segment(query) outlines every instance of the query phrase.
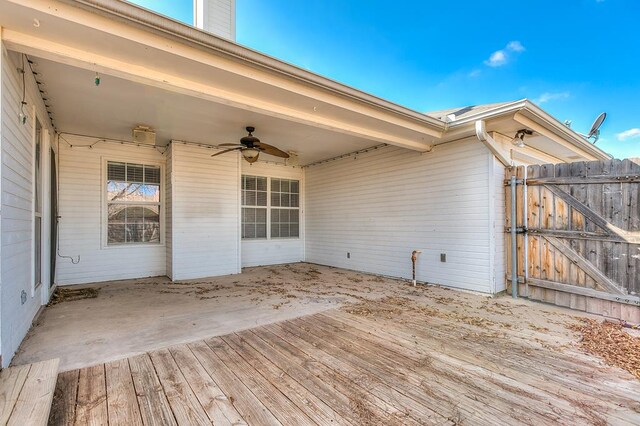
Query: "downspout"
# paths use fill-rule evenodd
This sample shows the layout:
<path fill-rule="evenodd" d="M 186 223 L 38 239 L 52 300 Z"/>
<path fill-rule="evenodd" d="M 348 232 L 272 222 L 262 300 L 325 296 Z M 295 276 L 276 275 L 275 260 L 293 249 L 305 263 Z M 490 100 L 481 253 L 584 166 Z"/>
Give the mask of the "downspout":
<path fill-rule="evenodd" d="M 517 245 L 516 222 L 516 189 L 517 183 L 516 176 L 514 175 L 510 179 L 511 191 L 511 268 L 511 275 L 512 297 L 517 299 Z M 503 151 L 499 143 L 492 138 L 486 131 L 485 122 L 482 120 L 477 120 L 475 124 L 476 135 L 479 141 L 482 142 L 505 167 L 512 167 L 512 162 Z"/>
<path fill-rule="evenodd" d="M 517 183 L 516 176 L 512 175 L 510 180 L 511 192 L 511 227 L 510 231 L 511 235 L 511 291 L 513 299 L 517 298 L 517 249 L 516 218 L 516 191 Z"/>
<path fill-rule="evenodd" d="M 508 155 L 503 151 L 499 143 L 496 141 L 486 132 L 485 123 L 483 120 L 477 120 L 475 124 L 476 135 L 479 141 L 483 143 L 487 147 L 505 167 L 510 167 L 512 164 L 512 162 Z"/>
<path fill-rule="evenodd" d="M 528 197 L 526 180 L 527 178 L 527 167 L 523 165 L 523 176 L 522 180 L 523 188 L 523 232 L 524 230 L 523 239 L 523 255 L 524 275 L 525 285 L 524 287 L 525 297 L 528 297 L 529 293 L 527 281 L 529 277 L 528 272 L 528 216 Z"/>

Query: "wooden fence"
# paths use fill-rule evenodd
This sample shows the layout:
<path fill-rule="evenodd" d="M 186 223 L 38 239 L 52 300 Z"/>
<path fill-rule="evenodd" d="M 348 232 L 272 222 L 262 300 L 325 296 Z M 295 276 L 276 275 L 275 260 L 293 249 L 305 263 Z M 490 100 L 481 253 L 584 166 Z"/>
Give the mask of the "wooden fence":
<path fill-rule="evenodd" d="M 518 291 L 521 296 L 640 324 L 640 163 L 629 160 L 611 160 L 525 167 L 521 166 L 507 169 L 505 185 L 507 219 L 505 241 L 507 256 L 507 279 L 510 286 L 511 274 L 511 176 L 515 175 L 517 180 L 516 202 L 517 258 Z"/>

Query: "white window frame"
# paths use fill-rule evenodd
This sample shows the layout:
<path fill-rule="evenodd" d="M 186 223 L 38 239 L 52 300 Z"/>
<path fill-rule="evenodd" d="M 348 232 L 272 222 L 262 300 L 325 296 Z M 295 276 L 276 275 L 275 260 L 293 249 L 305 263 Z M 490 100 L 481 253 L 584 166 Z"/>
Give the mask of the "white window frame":
<path fill-rule="evenodd" d="M 151 161 L 134 157 L 120 156 L 116 157 L 104 156 L 100 159 L 102 164 L 101 177 L 101 248 L 108 250 L 118 250 L 134 248 L 153 248 L 164 247 L 166 243 L 165 210 L 166 203 L 165 200 L 166 196 L 165 175 L 165 164 L 157 161 Z M 159 212 L 160 218 L 159 222 L 160 226 L 160 242 L 156 243 L 143 242 L 139 243 L 108 244 L 108 195 L 107 188 L 108 166 L 108 162 L 129 163 L 160 167 L 160 205 Z M 143 203 L 130 203 L 134 205 L 138 205 Z"/>
<path fill-rule="evenodd" d="M 32 109 L 32 170 L 33 181 L 32 186 L 32 231 L 33 233 L 31 253 L 32 257 L 31 268 L 31 297 L 35 297 L 35 293 L 41 286 L 43 281 L 44 233 L 43 213 L 44 209 L 43 158 L 44 144 L 44 133 L 45 129 L 36 114 L 35 105 Z M 37 166 L 36 163 L 36 146 L 38 141 L 37 128 L 40 124 L 40 138 L 39 179 L 36 179 Z M 36 211 L 36 191 L 39 183 L 40 194 L 40 210 Z M 39 278 L 36 273 L 36 249 L 39 250 L 40 260 Z M 40 237 L 39 241 L 36 240 L 36 218 L 40 218 Z"/>
<path fill-rule="evenodd" d="M 302 209 L 303 199 L 302 193 L 303 191 L 303 180 L 299 178 L 279 176 L 273 176 L 262 174 L 258 174 L 242 171 L 240 175 L 240 214 L 243 208 L 266 208 L 267 212 L 266 222 L 267 228 L 266 238 L 242 238 L 244 225 L 242 221 L 242 215 L 240 218 L 240 236 L 241 242 L 277 241 L 300 240 L 303 236 L 303 228 L 302 223 L 303 207 Z M 272 208 L 279 209 L 283 209 L 298 210 L 298 236 L 292 237 L 276 237 L 272 238 L 271 233 L 271 216 Z M 298 207 L 284 207 L 271 205 L 271 179 L 298 181 Z M 267 206 L 247 206 L 242 203 L 243 184 L 242 179 L 243 176 L 247 176 L 262 177 L 267 179 Z"/>

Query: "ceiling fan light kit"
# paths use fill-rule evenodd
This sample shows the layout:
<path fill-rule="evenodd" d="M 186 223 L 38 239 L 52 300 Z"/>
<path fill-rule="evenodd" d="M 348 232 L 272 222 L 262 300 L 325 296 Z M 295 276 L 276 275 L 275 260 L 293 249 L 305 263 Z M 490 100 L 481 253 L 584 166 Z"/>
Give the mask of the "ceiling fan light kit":
<path fill-rule="evenodd" d="M 246 148 L 248 149 L 243 149 L 241 152 L 243 157 L 247 162 L 252 163 L 256 162 L 258 160 L 260 152 L 258 149 L 252 148 Z"/>
<path fill-rule="evenodd" d="M 255 130 L 255 128 L 251 126 L 247 126 L 246 128 L 248 135 L 240 139 L 240 144 L 231 144 L 227 143 L 218 145 L 224 147 L 232 147 L 213 154 L 212 157 L 229 152 L 238 150 L 241 152 L 244 159 L 251 164 L 257 161 L 261 152 L 278 157 L 287 159 L 289 158 L 289 154 L 275 147 L 262 142 L 252 134 Z"/>

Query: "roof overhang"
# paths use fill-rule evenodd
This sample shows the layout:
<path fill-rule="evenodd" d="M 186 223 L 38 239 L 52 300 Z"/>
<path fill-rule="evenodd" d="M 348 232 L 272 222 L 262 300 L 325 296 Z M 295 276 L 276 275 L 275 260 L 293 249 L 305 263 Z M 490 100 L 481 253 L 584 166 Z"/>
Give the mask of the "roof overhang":
<path fill-rule="evenodd" d="M 128 3 L 103 0 L 85 1 L 15 0 L 0 0 L 2 43 L 9 49 L 75 67 L 116 77 L 172 92 L 203 99 L 244 110 L 377 142 L 383 142 L 418 151 L 429 151 L 433 140 L 440 138 L 446 126 L 440 121 L 309 72 Z M 32 25 L 34 18 L 40 20 L 39 28 Z"/>
<path fill-rule="evenodd" d="M 288 148 L 300 152 L 302 163 L 321 160 L 323 156 L 332 156 L 379 143 L 385 143 L 421 152 L 428 151 L 435 145 L 474 136 L 475 121 L 485 120 L 487 131 L 503 135 L 505 139 L 520 128 L 528 128 L 535 134 L 527 141 L 531 148 L 560 161 L 606 159 L 608 155 L 535 105 L 527 100 L 504 104 L 448 122 L 412 110 L 352 88 L 129 3 L 115 0 L 0 0 L 1 41 L 4 47 L 66 67 L 70 74 L 97 72 L 114 78 L 121 90 L 148 94 L 156 99 L 164 95 L 167 104 L 175 103 L 185 108 L 207 110 L 211 117 L 224 117 L 229 128 L 201 126 L 192 139 L 199 143 L 214 145 L 236 137 L 245 125 L 260 123 L 261 130 L 285 126 L 287 131 L 273 132 L 273 140 L 285 140 L 290 133 Z M 64 80 L 64 76 L 52 76 L 59 87 L 63 82 L 68 93 L 77 93 L 80 102 L 87 102 L 88 92 L 78 84 Z M 66 113 L 58 122 L 61 131 L 69 131 L 68 127 L 79 126 L 77 110 L 68 107 Z M 112 120 L 122 129 L 112 129 L 116 136 L 130 130 L 132 124 L 121 118 Z M 327 139 L 335 140 L 325 149 L 311 149 Z M 129 102 L 124 92 L 117 101 Z M 214 141 L 207 138 L 212 133 L 220 137 Z M 179 134 L 177 140 L 191 137 Z M 113 107 L 104 104 L 102 111 Z M 296 141 L 307 140 L 307 146 Z M 167 137 L 176 137 L 167 130 Z M 303 158 L 309 147 L 309 156 Z M 36 18 L 39 26 L 32 25 Z"/>
<path fill-rule="evenodd" d="M 568 162 L 582 160 L 603 160 L 611 158 L 609 155 L 527 99 L 523 99 L 515 102 L 503 104 L 494 108 L 486 109 L 476 114 L 469 114 L 460 119 L 449 122 L 444 137 L 437 143 L 443 143 L 473 135 L 475 131 L 475 123 L 479 121 L 486 121 L 487 131 L 497 133 L 504 136 L 500 139 L 507 140 L 513 137 L 518 130 L 527 129 L 532 131 L 533 135 L 526 138 L 527 146 L 560 162 L 564 161 Z"/>

